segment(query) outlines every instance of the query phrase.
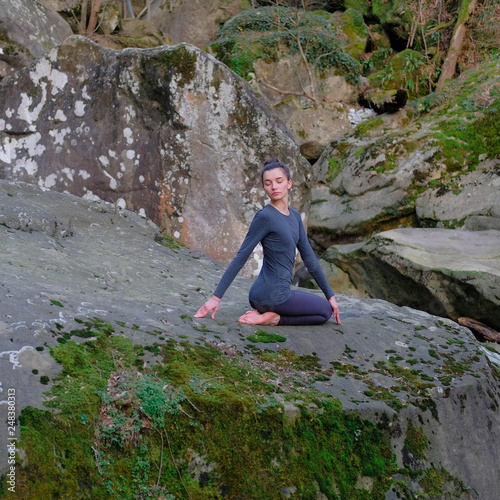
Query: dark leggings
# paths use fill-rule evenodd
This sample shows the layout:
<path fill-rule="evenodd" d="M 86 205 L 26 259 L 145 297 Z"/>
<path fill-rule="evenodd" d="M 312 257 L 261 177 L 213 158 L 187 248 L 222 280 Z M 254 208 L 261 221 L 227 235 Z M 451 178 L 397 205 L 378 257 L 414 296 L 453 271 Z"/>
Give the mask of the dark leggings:
<path fill-rule="evenodd" d="M 278 325 L 290 325 L 294 326 L 301 325 L 311 325 L 322 324 L 329 320 L 332 315 L 333 311 L 329 301 L 322 297 L 303 291 L 291 291 L 291 297 L 285 303 L 275 306 L 254 305 L 251 301 L 251 305 L 261 314 L 272 311 L 280 315 L 280 320 Z"/>

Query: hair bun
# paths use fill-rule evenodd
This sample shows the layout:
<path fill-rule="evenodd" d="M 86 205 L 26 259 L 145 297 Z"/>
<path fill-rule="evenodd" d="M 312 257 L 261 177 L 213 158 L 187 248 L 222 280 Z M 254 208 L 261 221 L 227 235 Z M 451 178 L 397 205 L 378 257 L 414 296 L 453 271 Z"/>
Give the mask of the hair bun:
<path fill-rule="evenodd" d="M 265 166 L 272 163 L 280 163 L 278 158 L 274 157 L 267 159 L 265 163 L 264 162 L 264 166 Z"/>

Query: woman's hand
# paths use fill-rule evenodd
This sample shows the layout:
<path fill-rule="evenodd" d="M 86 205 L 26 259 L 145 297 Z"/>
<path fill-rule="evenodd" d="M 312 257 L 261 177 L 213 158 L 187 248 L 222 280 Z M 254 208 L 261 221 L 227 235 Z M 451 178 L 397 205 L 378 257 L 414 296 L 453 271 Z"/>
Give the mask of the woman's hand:
<path fill-rule="evenodd" d="M 339 313 L 339 309 L 336 300 L 334 296 L 332 296 L 331 298 L 330 296 L 329 302 L 333 310 L 333 314 L 336 320 L 338 325 L 342 325 L 341 324 Z"/>
<path fill-rule="evenodd" d="M 199 318 L 204 317 L 208 312 L 213 311 L 211 318 L 214 319 L 215 315 L 218 310 L 220 302 L 219 298 L 215 296 L 213 296 L 208 300 L 204 303 L 204 304 L 197 312 L 194 316 L 195 318 Z"/>

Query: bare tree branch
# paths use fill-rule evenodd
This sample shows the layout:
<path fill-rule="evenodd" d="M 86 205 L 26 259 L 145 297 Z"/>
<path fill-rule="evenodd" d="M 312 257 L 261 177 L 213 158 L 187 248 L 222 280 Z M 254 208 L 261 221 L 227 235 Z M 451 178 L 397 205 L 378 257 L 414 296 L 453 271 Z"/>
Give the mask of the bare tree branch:
<path fill-rule="evenodd" d="M 318 101 L 315 97 L 303 92 L 288 91 L 283 89 L 280 89 L 270 84 L 264 80 L 259 80 L 259 83 L 275 91 L 284 95 L 292 95 L 296 96 L 305 97 L 311 100 L 316 103 L 318 103 Z"/>

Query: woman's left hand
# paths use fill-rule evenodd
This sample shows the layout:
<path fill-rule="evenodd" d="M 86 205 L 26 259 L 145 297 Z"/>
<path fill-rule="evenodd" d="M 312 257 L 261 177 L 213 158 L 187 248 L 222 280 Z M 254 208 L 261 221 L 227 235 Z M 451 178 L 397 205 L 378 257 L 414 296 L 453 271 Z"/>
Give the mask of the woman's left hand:
<path fill-rule="evenodd" d="M 333 314 L 336 320 L 338 325 L 342 325 L 341 324 L 339 313 L 339 309 L 336 300 L 334 296 L 333 296 L 328 299 L 331 306 L 333 310 Z"/>

